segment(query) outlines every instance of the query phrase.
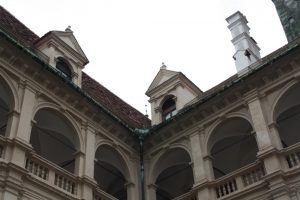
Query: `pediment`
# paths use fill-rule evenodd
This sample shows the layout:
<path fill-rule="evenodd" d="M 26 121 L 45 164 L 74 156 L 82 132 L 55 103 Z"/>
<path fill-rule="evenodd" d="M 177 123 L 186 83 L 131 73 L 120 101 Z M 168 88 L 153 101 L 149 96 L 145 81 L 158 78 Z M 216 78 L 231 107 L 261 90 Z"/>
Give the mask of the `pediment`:
<path fill-rule="evenodd" d="M 36 42 L 35 46 L 38 47 L 50 42 L 54 42 L 55 44 L 55 46 L 62 48 L 67 51 L 71 53 L 80 60 L 84 62 L 83 63 L 87 64 L 88 63 L 88 59 L 80 46 L 73 33 L 70 29 L 66 29 L 66 31 L 51 31 L 44 35 L 40 40 Z"/>
<path fill-rule="evenodd" d="M 175 76 L 179 74 L 180 72 L 173 71 L 162 68 L 161 68 L 150 85 L 147 91 L 146 92 L 147 95 L 149 96 L 148 94 L 154 89 L 166 81 Z"/>
<path fill-rule="evenodd" d="M 83 51 L 75 37 L 72 31 L 68 31 L 64 32 L 60 31 L 55 31 L 54 34 L 56 34 L 58 38 L 65 42 L 70 47 L 82 56 L 86 58 L 86 56 Z"/>

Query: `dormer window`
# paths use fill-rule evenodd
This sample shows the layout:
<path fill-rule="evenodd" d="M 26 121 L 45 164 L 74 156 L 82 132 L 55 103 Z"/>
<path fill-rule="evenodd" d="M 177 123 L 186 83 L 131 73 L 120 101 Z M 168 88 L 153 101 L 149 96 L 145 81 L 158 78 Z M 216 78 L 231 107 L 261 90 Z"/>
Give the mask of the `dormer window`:
<path fill-rule="evenodd" d="M 61 72 L 63 76 L 70 80 L 72 80 L 72 72 L 69 65 L 63 58 L 59 57 L 56 64 L 56 68 Z"/>
<path fill-rule="evenodd" d="M 176 103 L 172 95 L 172 97 L 167 98 L 163 104 L 162 107 L 162 118 L 163 120 L 167 120 L 176 115 L 177 111 L 176 110 Z"/>

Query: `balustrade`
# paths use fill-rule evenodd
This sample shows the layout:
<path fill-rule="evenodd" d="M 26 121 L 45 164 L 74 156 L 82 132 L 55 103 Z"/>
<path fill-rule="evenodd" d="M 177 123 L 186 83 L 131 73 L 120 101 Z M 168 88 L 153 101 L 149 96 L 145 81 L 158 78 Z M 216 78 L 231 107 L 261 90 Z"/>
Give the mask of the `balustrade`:
<path fill-rule="evenodd" d="M 174 200 L 197 200 L 197 195 L 195 191 L 191 191 L 189 192 L 184 194 L 178 197 L 174 198 Z"/>
<path fill-rule="evenodd" d="M 255 163 L 250 165 L 249 165 L 238 170 L 215 181 L 213 184 L 216 194 L 217 198 L 221 198 L 225 196 L 229 195 L 233 193 L 238 192 L 249 187 L 255 183 L 258 182 L 263 179 L 264 174 L 265 176 L 265 171 L 263 165 L 259 163 Z"/>
<path fill-rule="evenodd" d="M 70 194 L 75 195 L 77 194 L 77 183 L 76 178 L 74 175 L 67 171 L 57 166 L 43 158 L 33 153 L 31 153 L 31 154 L 27 156 L 25 167 L 28 172 L 34 176 L 44 180 L 45 181 L 50 185 L 54 187 L 57 187 Z"/>
<path fill-rule="evenodd" d="M 98 188 L 96 190 L 95 188 L 94 195 L 94 200 L 118 200 L 118 199 L 103 191 Z"/>
<path fill-rule="evenodd" d="M 300 165 L 300 143 L 296 143 L 296 144 L 282 150 L 284 156 L 287 162 L 289 168 L 293 168 L 299 165 Z"/>

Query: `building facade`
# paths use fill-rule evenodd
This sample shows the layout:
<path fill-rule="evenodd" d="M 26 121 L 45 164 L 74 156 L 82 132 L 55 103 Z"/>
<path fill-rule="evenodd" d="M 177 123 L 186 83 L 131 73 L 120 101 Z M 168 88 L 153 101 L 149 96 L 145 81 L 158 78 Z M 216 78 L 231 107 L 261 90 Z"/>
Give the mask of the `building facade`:
<path fill-rule="evenodd" d="M 89 61 L 69 27 L 64 31 L 50 31 L 40 38 L 0 5 L 0 199 L 11 200 L 179 200 L 300 200 L 300 108 L 300 30 L 298 1 L 274 0 L 289 43 L 265 57 L 260 58 L 259 49 L 255 41 L 250 35 L 246 17 L 238 12 L 227 18 L 236 51 L 234 57 L 238 73 L 204 93 L 182 73 L 169 70 L 163 65 L 146 92 L 151 104 L 152 121 L 115 95 L 82 71 Z M 286 29 L 287 17 L 292 24 Z"/>

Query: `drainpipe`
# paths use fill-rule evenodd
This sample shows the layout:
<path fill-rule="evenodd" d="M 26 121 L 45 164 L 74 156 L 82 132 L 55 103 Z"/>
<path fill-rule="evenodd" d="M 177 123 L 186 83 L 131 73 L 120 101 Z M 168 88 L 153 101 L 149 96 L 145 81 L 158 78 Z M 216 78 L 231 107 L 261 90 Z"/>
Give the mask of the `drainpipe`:
<path fill-rule="evenodd" d="M 144 137 L 143 135 L 139 135 L 140 152 L 140 169 L 141 185 L 141 200 L 145 200 L 145 191 L 144 184 L 145 186 L 144 179 L 144 167 L 143 152 Z"/>
<path fill-rule="evenodd" d="M 145 187 L 144 170 L 144 155 L 143 157 L 144 151 L 144 142 L 145 138 L 150 131 L 149 129 L 135 129 L 134 132 L 138 137 L 139 141 L 139 145 L 140 149 L 139 154 L 140 152 L 140 168 L 141 192 L 141 200 L 145 200 Z"/>

